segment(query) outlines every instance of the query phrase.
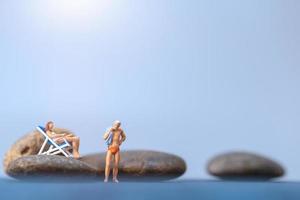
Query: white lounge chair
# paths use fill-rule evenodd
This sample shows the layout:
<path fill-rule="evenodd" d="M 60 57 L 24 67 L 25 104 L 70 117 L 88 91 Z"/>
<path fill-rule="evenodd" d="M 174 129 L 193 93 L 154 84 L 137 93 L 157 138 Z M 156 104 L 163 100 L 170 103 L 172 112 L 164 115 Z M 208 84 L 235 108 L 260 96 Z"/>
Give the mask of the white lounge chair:
<path fill-rule="evenodd" d="M 61 153 L 62 154 L 67 157 L 72 157 L 72 154 L 66 149 L 72 146 L 64 139 L 63 138 L 64 142 L 60 144 L 58 144 L 52 139 L 47 135 L 44 128 L 40 126 L 36 127 L 36 128 L 45 138 L 44 142 L 41 148 L 38 153 L 38 155 L 56 155 Z M 47 149 L 45 149 L 47 143 L 51 146 Z"/>

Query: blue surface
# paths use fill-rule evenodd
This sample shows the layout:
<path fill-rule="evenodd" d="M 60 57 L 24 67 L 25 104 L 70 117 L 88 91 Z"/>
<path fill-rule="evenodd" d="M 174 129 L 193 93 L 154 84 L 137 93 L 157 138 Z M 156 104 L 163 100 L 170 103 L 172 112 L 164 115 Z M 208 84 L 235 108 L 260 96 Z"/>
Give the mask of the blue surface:
<path fill-rule="evenodd" d="M 77 199 L 98 200 L 107 199 L 112 200 L 117 199 L 128 200 L 139 199 L 137 200 L 148 199 L 150 200 L 169 199 L 175 200 L 180 199 L 194 199 L 217 200 L 225 199 L 238 200 L 299 200 L 300 198 L 299 183 L 294 182 L 234 182 L 212 181 L 186 181 L 174 182 L 152 183 L 137 183 L 131 182 L 115 184 L 105 184 L 101 182 L 85 183 L 35 183 L 10 181 L 6 180 L 0 180 L 0 199 L 44 200 L 61 199 Z"/>

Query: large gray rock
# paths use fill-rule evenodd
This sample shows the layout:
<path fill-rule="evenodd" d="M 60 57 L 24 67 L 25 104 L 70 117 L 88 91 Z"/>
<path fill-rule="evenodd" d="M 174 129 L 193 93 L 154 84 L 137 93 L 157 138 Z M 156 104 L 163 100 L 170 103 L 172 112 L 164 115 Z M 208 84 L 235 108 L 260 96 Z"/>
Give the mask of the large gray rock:
<path fill-rule="evenodd" d="M 185 161 L 181 158 L 175 155 L 170 154 L 161 152 L 154 151 L 136 150 L 129 151 L 121 151 L 121 159 L 119 167 L 119 173 L 120 179 L 127 180 L 167 180 L 176 178 L 185 173 L 186 167 Z M 98 153 L 85 156 L 83 156 L 80 160 L 87 163 L 92 166 L 98 171 L 98 175 L 104 177 L 105 159 L 106 153 Z M 111 166 L 114 164 L 112 162 Z"/>
<path fill-rule="evenodd" d="M 4 171 L 6 171 L 9 164 L 14 160 L 21 157 L 31 155 L 36 155 L 41 147 L 43 143 L 44 139 L 43 135 L 37 131 L 34 131 L 30 133 L 25 135 L 14 143 L 10 149 L 7 152 L 4 157 L 3 165 L 4 167 Z M 56 128 L 53 130 L 57 133 L 71 133 L 70 131 L 65 129 L 60 128 Z"/>
<path fill-rule="evenodd" d="M 231 152 L 229 153 L 222 154 L 215 157 L 208 163 L 207 168 L 208 172 L 212 175 L 225 179 L 269 179 L 279 177 L 284 174 L 284 170 L 282 166 L 274 161 L 265 157 L 251 153 L 243 152 Z"/>
<path fill-rule="evenodd" d="M 8 166 L 6 171 L 9 176 L 19 179 L 28 179 L 43 178 L 45 181 L 53 179 L 62 178 L 64 179 L 80 177 L 81 178 L 94 178 L 97 176 L 97 172 L 94 168 L 83 162 L 72 158 L 67 158 L 63 156 L 50 155 L 32 155 L 30 156 L 24 156 L 17 159 L 11 162 Z"/>

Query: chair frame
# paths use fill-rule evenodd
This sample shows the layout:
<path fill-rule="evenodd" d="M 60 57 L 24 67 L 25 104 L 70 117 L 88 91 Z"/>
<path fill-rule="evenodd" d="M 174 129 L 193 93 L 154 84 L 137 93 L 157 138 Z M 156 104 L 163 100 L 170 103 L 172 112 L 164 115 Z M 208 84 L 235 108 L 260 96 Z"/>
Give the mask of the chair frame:
<path fill-rule="evenodd" d="M 38 153 L 38 155 L 56 155 L 60 153 L 61 153 L 66 157 L 73 157 L 72 154 L 65 148 L 72 147 L 65 138 L 63 138 L 64 142 L 62 144 L 58 144 L 46 134 L 42 128 L 38 126 L 38 127 L 35 128 L 45 137 L 45 139 Z M 47 149 L 45 149 L 47 143 L 51 144 L 49 145 L 51 146 Z"/>

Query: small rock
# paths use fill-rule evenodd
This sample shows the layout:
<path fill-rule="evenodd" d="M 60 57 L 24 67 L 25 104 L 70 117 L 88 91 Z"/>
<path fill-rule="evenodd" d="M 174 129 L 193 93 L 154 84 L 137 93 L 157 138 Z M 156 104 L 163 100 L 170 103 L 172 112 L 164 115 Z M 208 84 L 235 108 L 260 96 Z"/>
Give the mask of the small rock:
<path fill-rule="evenodd" d="M 274 161 L 265 157 L 251 153 L 243 152 L 229 152 L 231 153 L 222 154 L 215 157 L 208 163 L 207 169 L 210 174 L 224 179 L 269 179 L 279 177 L 284 174 L 284 170 L 282 166 Z"/>
<path fill-rule="evenodd" d="M 9 176 L 19 179 L 28 179 L 41 178 L 41 177 L 45 180 L 60 178 L 69 178 L 80 177 L 95 178 L 97 175 L 97 171 L 93 168 L 87 164 L 81 161 L 72 158 L 68 158 L 63 156 L 49 155 L 32 155 L 30 156 L 24 156 L 17 159 L 11 162 L 8 166 L 6 171 Z"/>
<path fill-rule="evenodd" d="M 4 157 L 3 165 L 4 167 L 4 171 L 6 171 L 9 164 L 14 160 L 23 156 L 34 155 L 36 155 L 39 151 L 45 139 L 42 134 L 37 131 L 34 131 L 30 133 L 25 135 L 14 143 L 12 146 L 7 152 Z M 57 133 L 72 133 L 68 130 L 59 128 L 55 128 L 54 131 Z"/>
<path fill-rule="evenodd" d="M 186 167 L 185 161 L 181 158 L 175 155 L 170 154 L 161 152 L 154 151 L 136 150 L 129 151 L 121 151 L 121 158 L 119 168 L 119 175 L 121 179 L 132 180 L 167 180 L 176 178 L 185 173 Z M 99 176 L 104 176 L 105 163 L 105 159 L 106 153 L 99 153 L 83 156 L 80 160 L 87 163 L 97 169 Z M 112 162 L 111 167 L 114 166 Z"/>

